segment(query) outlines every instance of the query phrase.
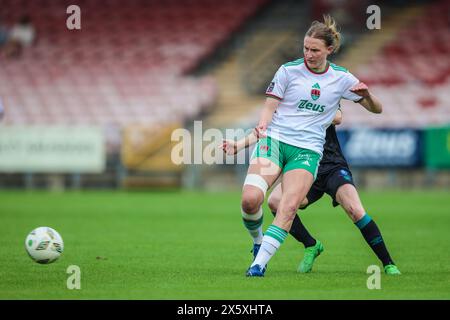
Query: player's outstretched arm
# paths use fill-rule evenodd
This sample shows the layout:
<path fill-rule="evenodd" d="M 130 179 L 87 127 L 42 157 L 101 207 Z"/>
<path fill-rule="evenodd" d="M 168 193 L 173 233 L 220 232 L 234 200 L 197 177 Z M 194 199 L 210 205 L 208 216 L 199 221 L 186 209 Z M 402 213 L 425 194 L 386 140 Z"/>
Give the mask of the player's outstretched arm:
<path fill-rule="evenodd" d="M 367 85 L 362 82 L 360 82 L 351 88 L 350 91 L 364 98 L 358 102 L 365 108 L 369 111 L 373 113 L 381 113 L 382 111 L 382 105 L 380 101 L 371 93 L 370 93 Z"/>
<path fill-rule="evenodd" d="M 256 129 L 253 129 L 253 131 L 245 137 L 237 141 L 231 140 L 223 140 L 221 147 L 221 148 L 225 154 L 229 155 L 233 155 L 240 151 L 241 150 L 250 146 L 254 144 L 258 141 L 258 138 L 256 133 Z"/>

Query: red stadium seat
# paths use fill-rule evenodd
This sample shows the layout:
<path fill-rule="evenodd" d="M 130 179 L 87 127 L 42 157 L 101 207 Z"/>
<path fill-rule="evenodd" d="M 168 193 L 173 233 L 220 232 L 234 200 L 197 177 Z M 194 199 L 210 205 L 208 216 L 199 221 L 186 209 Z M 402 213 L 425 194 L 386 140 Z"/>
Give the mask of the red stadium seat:
<path fill-rule="evenodd" d="M 214 103 L 217 90 L 214 80 L 205 77 L 195 78 L 185 74 L 198 66 L 200 61 L 212 53 L 240 25 L 268 0 L 251 0 L 247 1 L 229 0 L 218 3 L 214 0 L 166 0 L 163 7 L 154 1 L 120 0 L 96 1 L 80 0 L 76 2 L 82 9 L 82 31 L 71 31 L 65 28 L 65 9 L 74 1 L 66 0 L 38 0 L 28 1 L 2 0 L 2 21 L 10 26 L 25 12 L 29 12 L 37 31 L 37 41 L 35 45 L 26 49 L 21 58 L 13 61 L 0 60 L 0 94 L 7 110 L 5 123 L 10 124 L 36 123 L 45 124 L 76 124 L 87 123 L 113 127 L 134 123 L 163 124 L 193 116 Z"/>
<path fill-rule="evenodd" d="M 419 127 L 431 124 L 450 124 L 450 59 L 450 29 L 448 25 L 448 13 L 450 9 L 450 1 L 444 0 L 430 5 L 423 15 L 398 32 L 394 40 L 383 48 L 381 54 L 375 57 L 367 64 L 354 72 L 357 77 L 371 86 L 375 93 L 384 103 L 384 113 L 388 114 L 381 122 L 360 108 L 352 108 L 352 112 L 346 113 L 346 120 L 342 125 L 351 127 L 356 125 L 373 126 L 390 126 Z"/>

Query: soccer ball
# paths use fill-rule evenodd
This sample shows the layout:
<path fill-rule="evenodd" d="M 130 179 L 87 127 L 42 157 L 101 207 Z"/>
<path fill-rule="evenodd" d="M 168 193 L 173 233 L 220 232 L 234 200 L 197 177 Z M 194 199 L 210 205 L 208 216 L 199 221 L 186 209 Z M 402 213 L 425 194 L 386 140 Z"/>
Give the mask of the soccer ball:
<path fill-rule="evenodd" d="M 42 264 L 47 264 L 51 263 L 55 261 L 59 258 L 63 251 L 63 247 L 64 247 L 62 238 L 59 233 L 55 230 L 49 227 L 38 227 L 29 233 L 25 241 L 25 247 L 28 254 L 35 262 Z"/>

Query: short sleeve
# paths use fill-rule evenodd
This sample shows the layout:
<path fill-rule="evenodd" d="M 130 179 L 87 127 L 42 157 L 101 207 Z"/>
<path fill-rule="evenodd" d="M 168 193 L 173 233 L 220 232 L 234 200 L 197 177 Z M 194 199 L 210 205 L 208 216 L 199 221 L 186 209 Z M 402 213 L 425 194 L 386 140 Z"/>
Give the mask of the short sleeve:
<path fill-rule="evenodd" d="M 266 91 L 266 96 L 271 97 L 281 100 L 284 98 L 285 91 L 288 85 L 288 80 L 287 71 L 285 67 L 281 66 L 276 73 L 274 77 L 270 83 Z"/>
<path fill-rule="evenodd" d="M 342 98 L 356 102 L 358 102 L 363 99 L 362 98 L 362 97 L 350 91 L 351 88 L 360 82 L 354 75 L 349 72 L 346 74 L 344 92 L 342 96 Z"/>

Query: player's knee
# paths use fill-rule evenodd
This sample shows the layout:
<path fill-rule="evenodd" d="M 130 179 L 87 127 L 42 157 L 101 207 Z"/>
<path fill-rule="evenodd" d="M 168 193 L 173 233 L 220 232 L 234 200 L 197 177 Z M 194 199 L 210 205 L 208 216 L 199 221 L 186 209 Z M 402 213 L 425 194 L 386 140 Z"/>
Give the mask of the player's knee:
<path fill-rule="evenodd" d="M 277 212 L 280 201 L 280 199 L 275 196 L 271 195 L 270 194 L 268 201 L 268 205 L 269 207 L 272 212 Z"/>
<path fill-rule="evenodd" d="M 296 213 L 296 212 L 286 209 L 287 210 L 283 210 L 283 212 L 278 215 L 277 216 L 276 218 L 280 221 L 282 225 L 292 225 L 292 223 L 295 217 Z"/>
<path fill-rule="evenodd" d="M 355 222 L 356 222 L 360 220 L 365 214 L 365 210 L 363 208 L 359 208 L 361 209 L 354 211 L 353 215 L 352 215 L 354 223 Z"/>
<path fill-rule="evenodd" d="M 365 212 L 363 208 L 359 205 L 355 203 L 349 203 L 345 208 L 345 210 L 352 220 L 355 222 L 359 220 L 363 217 Z"/>
<path fill-rule="evenodd" d="M 282 212 L 283 211 L 285 214 L 285 216 L 290 218 L 293 220 L 295 215 L 297 212 L 299 205 L 299 204 L 291 200 L 289 200 L 284 204 Z"/>
<path fill-rule="evenodd" d="M 307 198 L 305 197 L 300 204 L 299 208 L 303 209 L 308 206 L 308 202 L 309 203 Z"/>
<path fill-rule="evenodd" d="M 249 214 L 256 213 L 261 205 L 261 200 L 259 195 L 254 193 L 248 192 L 244 192 L 241 204 L 243 211 Z"/>

